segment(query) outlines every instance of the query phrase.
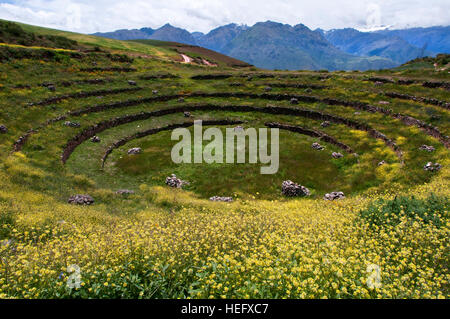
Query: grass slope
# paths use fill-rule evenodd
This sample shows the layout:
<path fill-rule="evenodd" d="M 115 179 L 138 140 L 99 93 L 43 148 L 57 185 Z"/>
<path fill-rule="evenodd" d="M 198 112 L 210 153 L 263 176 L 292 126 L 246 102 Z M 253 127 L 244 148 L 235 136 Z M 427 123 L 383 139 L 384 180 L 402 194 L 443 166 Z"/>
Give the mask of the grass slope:
<path fill-rule="evenodd" d="M 230 67 L 225 60 L 215 68 L 176 62 L 172 44 L 118 41 L 24 25 L 23 30 L 45 36 L 63 36 L 76 41 L 84 49 L 75 52 L 31 45 L 6 52 L 7 57 L 0 65 L 0 155 L 0 298 L 449 298 L 448 220 L 450 165 L 447 138 L 450 130 L 449 111 L 443 104 L 432 104 L 430 99 L 449 102 L 449 74 L 433 61 L 415 61 L 396 69 L 373 72 L 269 72 L 250 68 Z M 346 152 L 326 141 L 290 131 L 280 131 L 280 170 L 276 175 L 259 175 L 260 164 L 215 164 L 175 165 L 169 155 L 173 144 L 167 131 L 132 140 L 113 151 L 102 169 L 102 158 L 110 146 L 125 137 L 144 131 L 196 119 L 244 121 L 243 126 L 261 128 L 269 121 L 321 131 L 349 146 L 358 156 Z M 312 194 L 306 198 L 289 198 L 281 196 L 281 182 L 288 179 L 308 187 Z M 60 159 L 69 141 L 82 141 L 82 134 L 98 128 L 99 144 L 87 139 L 76 146 L 65 164 Z M 395 116 L 399 114 L 430 124 L 442 133 L 442 138 L 433 137 L 427 131 Z M 74 194 L 90 194 L 96 202 L 90 206 L 69 205 L 66 200 Z M 165 178 L 173 173 L 191 184 L 176 190 L 165 185 Z M 383 134 L 402 151 L 401 157 L 388 144 L 363 129 L 368 126 Z M 72 264 L 80 266 L 81 286 L 70 288 L 73 273 Z M 346 199 L 326 201 L 322 197 L 329 191 L 345 191 Z M 218 203 L 207 200 L 212 195 L 233 196 L 233 203 Z M 415 100 L 387 97 L 388 91 L 426 99 Z M 439 163 L 443 167 L 437 172 L 424 171 L 426 162 Z M 142 147 L 142 154 L 129 157 L 127 150 L 133 147 Z M 14 48 L 20 39 L 10 39 L 3 47 Z M 318 151 L 311 148 L 313 141 L 322 144 L 326 150 Z M 115 192 L 120 189 L 133 189 L 134 194 L 120 195 Z M 419 149 L 423 144 L 434 146 L 434 153 Z M 369 269 L 380 269 L 380 277 L 373 279 Z M 380 108 L 363 109 L 362 104 L 393 110 L 382 112 Z M 343 153 L 344 157 L 334 160 L 332 151 Z M 297 105 L 290 102 L 293 95 L 301 96 Z M 322 127 L 324 118 L 331 119 L 331 126 Z M 184 118 L 183 110 L 191 110 L 191 118 Z M 78 123 L 79 127 L 65 126 L 66 121 Z M 273 113 L 259 111 L 269 106 Z M 276 114 L 283 109 L 293 113 Z M 337 116 L 345 121 L 332 122 Z M 310 117 L 291 114 L 315 114 Z"/>

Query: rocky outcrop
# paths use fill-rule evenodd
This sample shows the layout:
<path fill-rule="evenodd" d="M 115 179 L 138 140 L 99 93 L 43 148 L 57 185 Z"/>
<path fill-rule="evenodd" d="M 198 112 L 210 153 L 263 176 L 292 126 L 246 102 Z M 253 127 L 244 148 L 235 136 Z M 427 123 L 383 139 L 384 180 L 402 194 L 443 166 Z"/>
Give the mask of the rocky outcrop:
<path fill-rule="evenodd" d="M 89 195 L 73 195 L 75 196 L 71 196 L 68 201 L 69 204 L 82 205 L 91 205 L 94 203 L 94 199 Z"/>
<path fill-rule="evenodd" d="M 327 200 L 333 201 L 334 200 L 345 198 L 345 196 L 343 192 L 339 191 L 335 192 L 333 192 L 325 194 L 324 199 Z"/>
<path fill-rule="evenodd" d="M 310 193 L 309 189 L 303 186 L 293 182 L 291 180 L 287 180 L 282 183 L 282 193 L 284 196 L 291 197 L 301 197 L 308 196 L 311 194 Z"/>

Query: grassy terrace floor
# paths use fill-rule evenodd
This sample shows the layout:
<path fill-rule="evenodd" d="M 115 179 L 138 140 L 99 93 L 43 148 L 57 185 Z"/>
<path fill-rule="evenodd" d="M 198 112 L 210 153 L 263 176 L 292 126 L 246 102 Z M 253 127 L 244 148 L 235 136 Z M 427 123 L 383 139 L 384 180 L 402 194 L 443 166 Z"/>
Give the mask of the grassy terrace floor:
<path fill-rule="evenodd" d="M 425 87 L 424 82 L 450 82 L 448 72 L 435 72 L 432 63 L 422 62 L 392 70 L 361 72 L 292 72 L 259 70 L 249 67 L 237 68 L 218 63 L 218 67 L 178 63 L 173 51 L 165 45 L 110 40 L 23 25 L 27 31 L 68 37 L 85 46 L 99 46 L 103 53 L 55 60 L 13 59 L 0 63 L 0 124 L 8 128 L 0 137 L 0 298 L 186 298 L 449 298 L 448 245 L 449 152 L 448 148 L 450 92 L 443 87 Z M 318 138 L 285 130 L 280 130 L 280 170 L 274 175 L 259 175 L 260 164 L 174 164 L 169 157 L 173 144 L 169 130 L 132 140 L 113 150 L 102 169 L 102 158 L 113 143 L 139 132 L 199 119 L 241 121 L 244 128 L 262 128 L 273 122 L 320 131 L 349 146 L 356 155 Z M 79 134 L 100 123 L 136 114 L 134 121 L 105 128 L 98 133 L 99 144 L 88 139 L 76 146 L 65 164 L 61 160 L 66 144 Z M 281 195 L 281 183 L 289 179 L 309 188 L 312 196 L 306 198 L 288 198 Z M 67 289 L 68 265 L 80 265 L 83 285 L 78 289 Z M 373 264 L 381 268 L 381 287 L 372 290 L 367 284 L 367 266 Z M 90 206 L 67 205 L 68 197 L 76 194 L 90 194 L 96 202 Z M 165 178 L 173 173 L 191 183 L 181 190 L 165 186 Z M 387 92 L 439 100 L 442 104 L 387 97 Z M 420 202 L 415 207 L 388 201 L 412 195 Z M 323 201 L 324 193 L 343 191 L 347 198 L 334 201 Z M 112 61 L 106 52 L 128 54 L 134 61 Z M 215 195 L 233 197 L 233 203 L 212 203 L 208 198 Z M 138 117 L 145 113 L 174 109 L 178 111 L 158 116 Z M 426 162 L 442 164 L 439 172 L 424 171 Z M 279 110 L 305 112 L 314 116 L 278 114 Z M 425 128 L 406 122 L 406 116 L 430 125 Z M 126 153 L 132 147 L 142 147 L 142 154 L 131 156 Z M 133 189 L 134 194 L 123 196 L 115 193 L 120 189 Z M 383 84 L 368 80 L 372 77 L 394 79 Z M 26 135 L 19 151 L 13 151 L 16 140 Z M 318 152 L 310 146 L 316 141 L 326 149 Z M 423 144 L 435 147 L 434 153 L 421 150 Z M 409 85 L 400 84 L 397 79 L 417 81 Z M 65 121 L 80 123 L 80 127 L 67 127 Z M 374 136 L 368 129 L 384 134 L 386 139 Z M 345 156 L 335 159 L 331 152 L 340 152 Z M 328 115 L 332 125 L 321 126 Z M 388 213 L 380 215 L 384 205 L 389 205 Z M 301 97 L 296 105 L 290 101 L 293 96 Z M 185 109 L 191 112 L 191 118 L 184 118 Z M 441 136 L 434 136 L 430 128 L 438 130 Z M 269 106 L 273 112 L 260 112 Z"/>

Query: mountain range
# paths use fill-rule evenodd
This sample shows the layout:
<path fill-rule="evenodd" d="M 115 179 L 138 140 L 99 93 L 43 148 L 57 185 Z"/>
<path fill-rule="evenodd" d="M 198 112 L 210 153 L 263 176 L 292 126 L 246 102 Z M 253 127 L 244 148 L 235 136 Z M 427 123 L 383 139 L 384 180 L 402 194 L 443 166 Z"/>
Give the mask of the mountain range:
<path fill-rule="evenodd" d="M 302 69 L 317 70 L 321 69 L 334 70 L 358 70 L 379 69 L 395 67 L 415 58 L 426 56 L 433 56 L 439 53 L 450 53 L 450 26 L 396 30 L 386 30 L 370 32 L 362 32 L 352 28 L 338 29 L 326 31 L 320 29 L 312 30 L 302 24 L 293 26 L 269 21 L 257 23 L 253 26 L 230 24 L 219 27 L 206 34 L 199 32 L 191 33 L 184 29 L 167 24 L 157 29 L 147 28 L 99 33 L 93 35 L 122 40 L 150 39 L 176 42 L 201 46 L 266 69 L 286 69 L 291 70 Z"/>

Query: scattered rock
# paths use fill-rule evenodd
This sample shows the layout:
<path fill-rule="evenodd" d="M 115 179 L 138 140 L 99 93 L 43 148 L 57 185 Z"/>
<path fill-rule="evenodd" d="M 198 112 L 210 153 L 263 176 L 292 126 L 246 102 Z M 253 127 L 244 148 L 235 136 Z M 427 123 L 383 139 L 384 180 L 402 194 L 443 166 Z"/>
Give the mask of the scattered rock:
<path fill-rule="evenodd" d="M 315 141 L 312 145 L 312 148 L 318 150 L 323 150 L 324 148 L 323 146 L 316 142 Z"/>
<path fill-rule="evenodd" d="M 290 101 L 291 104 L 296 105 L 299 103 L 298 99 L 296 98 L 292 98 Z"/>
<path fill-rule="evenodd" d="M 94 203 L 94 199 L 90 196 L 88 195 L 74 195 L 69 198 L 68 203 L 72 204 L 81 205 L 90 205 Z"/>
<path fill-rule="evenodd" d="M 303 186 L 293 182 L 289 180 L 282 182 L 282 193 L 284 196 L 293 197 L 301 196 L 301 197 L 310 195 L 310 193 L 309 189 Z"/>
<path fill-rule="evenodd" d="M 70 127 L 77 128 L 81 126 L 80 124 L 76 122 L 67 121 L 63 124 L 66 126 Z"/>
<path fill-rule="evenodd" d="M 167 177 L 165 182 L 168 186 L 176 188 L 182 188 L 182 186 L 187 185 L 189 185 L 189 182 L 181 180 L 182 179 L 177 178 L 175 174 L 173 174 L 169 177 Z"/>
<path fill-rule="evenodd" d="M 264 91 L 265 90 L 267 92 L 272 91 L 272 87 L 269 86 L 265 87 Z"/>
<path fill-rule="evenodd" d="M 54 85 L 50 85 L 46 87 L 48 88 L 48 89 L 53 92 L 56 91 L 56 87 Z"/>
<path fill-rule="evenodd" d="M 376 86 L 382 86 L 384 83 L 380 81 L 377 81 L 373 84 Z"/>
<path fill-rule="evenodd" d="M 360 115 L 362 113 L 360 112 L 354 112 L 354 115 Z"/>
<path fill-rule="evenodd" d="M 377 164 L 379 165 L 377 166 L 381 166 L 387 163 L 383 160 Z"/>
<path fill-rule="evenodd" d="M 152 93 L 154 94 L 158 94 L 159 93 L 158 90 L 153 90 Z"/>
<path fill-rule="evenodd" d="M 330 126 L 332 124 L 328 121 L 325 121 L 321 123 L 321 127 L 325 128 L 326 127 Z"/>
<path fill-rule="evenodd" d="M 433 146 L 423 145 L 420 148 L 420 150 L 424 150 L 428 152 L 432 152 L 436 150 L 435 149 Z"/>
<path fill-rule="evenodd" d="M 379 104 L 386 105 L 390 104 L 390 102 L 386 101 L 379 101 Z"/>
<path fill-rule="evenodd" d="M 185 101 L 185 99 L 181 97 L 178 99 L 179 104 L 180 103 L 184 103 Z"/>
<path fill-rule="evenodd" d="M 191 113 L 189 112 L 184 112 L 184 117 L 189 118 L 187 117 L 191 117 Z"/>
<path fill-rule="evenodd" d="M 332 157 L 336 159 L 344 157 L 342 156 L 344 155 L 338 152 L 333 152 L 332 155 Z"/>
<path fill-rule="evenodd" d="M 134 155 L 139 154 L 142 152 L 142 149 L 138 147 L 134 148 L 129 149 L 127 153 L 130 155 Z"/>
<path fill-rule="evenodd" d="M 99 137 L 97 136 L 95 136 L 91 138 L 91 141 L 94 143 L 99 143 L 101 141 Z"/>
<path fill-rule="evenodd" d="M 221 202 L 231 202 L 233 201 L 232 197 L 226 197 L 214 196 L 209 199 L 210 201 Z"/>
<path fill-rule="evenodd" d="M 8 131 L 7 127 L 4 125 L 0 125 L 0 134 L 6 134 Z"/>
<path fill-rule="evenodd" d="M 307 93 L 312 93 L 312 89 L 310 88 L 306 88 L 305 91 Z"/>
<path fill-rule="evenodd" d="M 137 85 L 136 81 L 130 80 L 128 80 L 128 84 L 132 86 L 136 86 Z"/>
<path fill-rule="evenodd" d="M 328 200 L 333 201 L 333 200 L 345 198 L 345 196 L 343 192 L 337 191 L 339 192 L 333 192 L 325 194 L 324 199 L 324 200 Z"/>
<path fill-rule="evenodd" d="M 433 171 L 439 171 L 442 167 L 439 163 L 435 163 L 429 162 L 424 166 L 424 170 L 427 171 L 435 172 Z"/>
<path fill-rule="evenodd" d="M 117 190 L 116 193 L 118 195 L 130 195 L 136 193 L 132 190 L 124 189 L 119 189 L 121 190 Z"/>

